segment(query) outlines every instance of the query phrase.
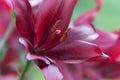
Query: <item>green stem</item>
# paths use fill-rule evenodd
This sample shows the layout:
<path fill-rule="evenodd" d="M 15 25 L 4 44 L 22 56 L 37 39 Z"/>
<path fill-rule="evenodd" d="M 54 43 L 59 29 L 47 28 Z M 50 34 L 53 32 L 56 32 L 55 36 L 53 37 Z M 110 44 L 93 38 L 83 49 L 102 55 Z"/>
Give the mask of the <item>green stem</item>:
<path fill-rule="evenodd" d="M 23 80 L 25 75 L 27 72 L 30 66 L 31 62 L 32 61 L 27 61 L 24 69 L 22 73 L 19 78 L 19 80 Z"/>
<path fill-rule="evenodd" d="M 13 31 L 15 27 L 16 18 L 14 12 L 12 12 L 12 16 L 13 18 L 9 26 L 8 27 L 8 28 L 2 40 L 0 47 L 0 52 L 1 52 L 5 45 L 9 37 Z"/>

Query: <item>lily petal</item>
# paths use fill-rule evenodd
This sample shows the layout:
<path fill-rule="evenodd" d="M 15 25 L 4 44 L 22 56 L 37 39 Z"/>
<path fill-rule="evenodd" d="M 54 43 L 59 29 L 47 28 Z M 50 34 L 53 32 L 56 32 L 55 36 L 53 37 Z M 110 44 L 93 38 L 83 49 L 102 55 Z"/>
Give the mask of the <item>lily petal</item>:
<path fill-rule="evenodd" d="M 120 55 L 119 52 L 120 54 L 120 49 L 119 51 L 120 47 L 120 39 L 118 35 L 118 34 L 111 33 L 102 31 L 101 30 L 97 30 L 97 32 L 99 35 L 99 36 L 96 40 L 92 41 L 94 43 L 100 46 L 100 47 L 104 53 L 105 53 L 111 57 L 111 60 L 116 61 L 119 59 Z"/>
<path fill-rule="evenodd" d="M 44 55 L 52 59 L 52 60 L 65 62 L 66 63 L 78 63 L 82 62 L 86 60 L 99 60 L 103 59 L 101 60 L 108 58 L 108 56 L 103 55 L 103 54 L 99 47 L 96 45 L 95 44 L 80 40 L 73 40 L 75 41 L 65 42 L 63 43 L 49 51 L 45 52 Z"/>
<path fill-rule="evenodd" d="M 68 41 L 73 40 L 81 40 L 90 41 L 95 40 L 98 36 L 98 35 L 95 31 L 92 24 L 83 24 L 77 27 L 73 26 L 75 25 L 70 25 L 71 30 L 70 31 L 68 34 L 68 36 L 67 40 L 70 40 Z"/>
<path fill-rule="evenodd" d="M 106 61 L 96 64 L 94 68 L 99 71 L 101 76 L 103 77 L 101 78 L 114 79 L 120 78 L 120 62 L 113 62 L 109 61 Z M 109 69 L 108 67 L 109 65 Z"/>
<path fill-rule="evenodd" d="M 21 37 L 20 36 L 19 41 L 27 50 L 28 51 L 32 52 L 33 50 L 33 45 L 26 39 Z"/>
<path fill-rule="evenodd" d="M 59 70 L 56 66 L 51 64 L 52 65 L 50 65 L 47 67 L 42 69 L 42 71 L 46 78 L 46 80 L 62 80 L 63 76 Z M 53 76 L 54 75 L 56 76 Z"/>
<path fill-rule="evenodd" d="M 28 1 L 26 0 L 19 0 L 21 1 L 16 0 L 12 0 L 13 2 L 13 7 L 16 14 L 16 21 L 17 27 L 20 33 L 21 37 L 25 38 L 31 42 L 32 45 L 33 43 L 34 38 L 33 40 L 34 37 L 34 26 L 33 22 L 32 18 L 33 20 L 32 14 L 32 10 L 30 5 Z"/>
<path fill-rule="evenodd" d="M 118 39 L 118 35 L 113 33 L 106 32 L 104 31 L 99 30 L 95 31 L 99 34 L 99 37 L 95 40 L 92 42 L 100 46 L 101 49 L 104 50 L 113 46 L 114 44 L 115 46 L 115 42 L 116 43 Z"/>
<path fill-rule="evenodd" d="M 57 65 L 63 75 L 63 80 L 82 80 L 83 75 L 82 72 L 83 74 L 82 65 L 80 64 L 71 64 L 61 63 L 57 63 Z"/>

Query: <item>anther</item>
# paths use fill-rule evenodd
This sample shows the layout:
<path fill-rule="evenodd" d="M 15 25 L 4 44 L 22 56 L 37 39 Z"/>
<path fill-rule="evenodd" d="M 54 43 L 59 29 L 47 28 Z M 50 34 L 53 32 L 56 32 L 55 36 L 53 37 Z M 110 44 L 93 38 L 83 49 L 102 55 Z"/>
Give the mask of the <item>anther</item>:
<path fill-rule="evenodd" d="M 52 32 L 56 31 L 57 28 L 61 22 L 61 20 L 57 20 L 51 29 L 51 33 Z"/>
<path fill-rule="evenodd" d="M 60 43 L 61 42 L 65 41 L 68 35 L 68 33 L 70 30 L 70 28 L 67 28 L 63 35 L 60 39 Z"/>

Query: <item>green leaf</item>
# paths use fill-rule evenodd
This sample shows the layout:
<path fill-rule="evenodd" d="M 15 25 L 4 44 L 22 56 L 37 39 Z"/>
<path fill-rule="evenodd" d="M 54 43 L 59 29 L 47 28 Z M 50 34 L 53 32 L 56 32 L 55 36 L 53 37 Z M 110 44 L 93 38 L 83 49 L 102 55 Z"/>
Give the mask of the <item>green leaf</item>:
<path fill-rule="evenodd" d="M 30 68 L 28 73 L 30 74 L 28 74 L 30 79 L 28 80 L 45 80 L 44 76 L 38 67 L 33 63 Z M 31 77 L 31 75 L 32 75 L 32 76 Z"/>

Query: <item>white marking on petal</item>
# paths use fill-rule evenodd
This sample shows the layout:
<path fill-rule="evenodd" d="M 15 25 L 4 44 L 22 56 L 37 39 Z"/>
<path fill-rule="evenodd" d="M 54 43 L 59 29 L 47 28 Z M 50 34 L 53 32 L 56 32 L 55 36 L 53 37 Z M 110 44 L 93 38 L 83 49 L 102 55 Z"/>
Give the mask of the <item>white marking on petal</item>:
<path fill-rule="evenodd" d="M 38 59 L 43 60 L 46 64 L 50 64 L 50 63 L 46 58 L 39 56 L 33 55 L 29 53 L 26 55 L 27 60 L 34 60 Z"/>
<path fill-rule="evenodd" d="M 31 6 L 35 6 L 39 4 L 39 3 L 43 1 L 44 0 L 29 0 L 29 1 L 31 5 Z"/>
<path fill-rule="evenodd" d="M 96 34 L 91 35 L 86 38 L 88 40 L 94 40 L 99 36 L 96 32 Z"/>
<path fill-rule="evenodd" d="M 107 54 L 103 53 L 102 54 L 103 56 L 107 58 L 110 58 Z"/>
<path fill-rule="evenodd" d="M 90 34 L 91 32 L 94 32 L 93 28 L 89 27 L 89 25 L 86 24 L 85 25 L 81 25 L 81 27 L 75 29 L 78 29 L 78 31 L 83 32 L 83 34 Z M 83 31 L 84 31 L 84 32 Z"/>
<path fill-rule="evenodd" d="M 24 40 L 25 39 L 20 37 L 19 40 L 20 43 L 26 47 L 28 46 L 26 41 Z"/>
<path fill-rule="evenodd" d="M 110 36 L 114 39 L 117 39 L 119 36 L 115 34 L 111 33 L 110 32 Z"/>
<path fill-rule="evenodd" d="M 73 23 L 71 21 L 68 27 L 69 28 L 75 27 Z"/>

